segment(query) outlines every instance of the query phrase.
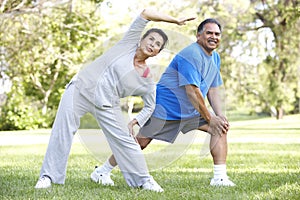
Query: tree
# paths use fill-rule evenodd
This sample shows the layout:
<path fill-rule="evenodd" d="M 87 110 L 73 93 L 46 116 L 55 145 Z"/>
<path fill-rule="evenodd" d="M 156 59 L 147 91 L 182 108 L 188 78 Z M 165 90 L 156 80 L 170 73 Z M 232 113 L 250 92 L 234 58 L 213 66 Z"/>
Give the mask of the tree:
<path fill-rule="evenodd" d="M 300 30 L 299 26 L 300 24 L 299 15 L 300 17 L 299 8 L 299 2 L 295 0 L 272 1 L 263 0 L 259 1 L 251 1 L 256 11 L 253 16 L 252 21 L 255 30 L 267 29 L 273 36 L 272 43 L 273 47 L 271 50 L 269 45 L 265 47 L 266 53 L 266 57 L 261 67 L 265 68 L 268 86 L 264 94 L 266 96 L 265 100 L 268 102 L 269 106 L 274 107 L 276 111 L 276 118 L 279 119 L 283 117 L 284 111 L 289 112 L 295 109 L 297 94 L 297 87 L 298 81 L 297 72 L 299 64 L 299 45 L 300 41 L 299 34 Z"/>
<path fill-rule="evenodd" d="M 4 57 L 8 64 L 7 74 L 13 83 L 11 92 L 7 94 L 7 102 L 1 109 L 0 130 L 15 129 L 30 129 L 51 126 L 59 101 L 64 90 L 64 86 L 85 62 L 99 56 L 104 50 L 115 42 L 124 32 L 130 20 L 144 8 L 151 6 L 158 8 L 163 12 L 171 14 L 178 17 L 186 15 L 197 16 L 197 20 L 191 22 L 184 26 L 179 27 L 173 24 L 165 24 L 150 23 L 148 27 L 154 26 L 162 28 L 169 33 L 170 39 L 168 50 L 160 54 L 154 64 L 149 63 L 157 73 L 156 80 L 160 77 L 163 70 L 175 54 L 190 42 L 195 40 L 195 32 L 199 22 L 205 18 L 212 17 L 218 19 L 224 27 L 221 46 L 217 49 L 222 59 L 222 73 L 226 91 L 227 109 L 234 110 L 244 108 L 253 113 L 262 112 L 269 112 L 274 109 L 278 119 L 282 117 L 283 111 L 287 113 L 296 111 L 300 106 L 300 62 L 298 56 L 300 48 L 299 34 L 299 3 L 295 0 L 238 0 L 234 1 L 224 0 L 206 0 L 202 1 L 194 0 L 176 2 L 170 0 L 154 1 L 154 0 L 128 4 L 121 9 L 122 13 L 113 7 L 121 4 L 116 1 L 102 3 L 102 0 L 5 0 L 0 2 L 0 47 L 6 50 Z M 101 15 L 102 7 L 106 7 L 107 17 Z"/>
<path fill-rule="evenodd" d="M 296 102 L 299 97 L 299 87 L 298 73 L 299 59 L 299 47 L 300 39 L 298 35 L 300 31 L 299 27 L 300 23 L 299 16 L 299 2 L 295 0 L 285 0 L 281 1 L 273 0 L 252 0 L 244 3 L 231 1 L 219 1 L 206 1 L 200 6 L 204 11 L 202 16 L 214 16 L 220 20 L 225 27 L 222 45 L 218 51 L 221 53 L 224 79 L 227 91 L 230 95 L 230 99 L 234 98 L 236 103 L 242 103 L 244 107 L 252 108 L 255 112 L 258 107 L 261 112 L 271 112 L 274 108 L 277 119 L 282 118 L 284 111 L 288 113 L 296 110 Z M 235 99 L 236 95 L 239 99 Z"/>
<path fill-rule="evenodd" d="M 96 5 L 99 1 L 84 2 L 66 1 L 3 1 L 0 7 L 2 12 L 0 15 L 3 20 L 0 27 L 1 33 L 1 41 L 0 46 L 5 46 L 8 52 L 7 58 L 10 68 L 9 74 L 12 78 L 13 84 L 12 91 L 8 95 L 8 102 L 4 107 L 1 114 L 2 126 L 0 129 L 26 129 L 42 127 L 49 127 L 52 123 L 59 100 L 63 91 L 62 85 L 66 84 L 80 67 L 84 60 L 100 39 L 102 34 L 107 31 L 98 25 L 101 21 L 99 13 L 95 12 Z"/>

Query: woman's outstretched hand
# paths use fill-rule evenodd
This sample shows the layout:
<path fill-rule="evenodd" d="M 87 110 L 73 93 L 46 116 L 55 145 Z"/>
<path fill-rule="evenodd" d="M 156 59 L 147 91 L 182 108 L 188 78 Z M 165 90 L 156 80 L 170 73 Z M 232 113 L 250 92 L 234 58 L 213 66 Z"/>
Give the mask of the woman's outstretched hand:
<path fill-rule="evenodd" d="M 191 21 L 197 18 L 195 17 L 191 17 L 187 18 L 180 18 L 177 23 L 179 25 L 185 25 L 187 21 Z"/>

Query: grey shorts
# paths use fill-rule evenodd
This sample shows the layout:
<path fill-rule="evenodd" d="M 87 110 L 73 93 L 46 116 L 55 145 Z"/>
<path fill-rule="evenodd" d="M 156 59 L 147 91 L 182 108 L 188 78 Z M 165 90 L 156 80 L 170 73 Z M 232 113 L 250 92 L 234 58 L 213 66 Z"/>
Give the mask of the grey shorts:
<path fill-rule="evenodd" d="M 177 137 L 180 132 L 184 133 L 184 134 L 192 130 L 198 130 L 198 126 L 199 127 L 204 125 L 208 123 L 204 120 L 204 118 L 199 117 L 195 117 L 190 119 L 184 120 L 165 120 L 157 118 L 156 118 L 152 116 L 139 131 L 139 133 L 145 137 L 165 141 L 173 144 Z"/>

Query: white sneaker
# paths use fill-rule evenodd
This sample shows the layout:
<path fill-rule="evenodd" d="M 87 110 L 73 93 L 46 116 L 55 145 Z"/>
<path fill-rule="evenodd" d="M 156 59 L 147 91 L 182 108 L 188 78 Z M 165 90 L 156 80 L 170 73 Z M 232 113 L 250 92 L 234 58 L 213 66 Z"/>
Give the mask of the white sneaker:
<path fill-rule="evenodd" d="M 110 177 L 110 173 L 102 173 L 97 171 L 97 168 L 91 173 L 90 177 L 92 180 L 93 181 L 100 184 L 105 185 L 107 185 L 114 186 L 114 182 L 113 181 Z"/>
<path fill-rule="evenodd" d="M 210 184 L 212 186 L 235 186 L 235 184 L 231 181 L 230 181 L 228 177 L 224 177 L 226 178 L 220 178 L 216 179 L 212 178 Z"/>
<path fill-rule="evenodd" d="M 35 184 L 35 189 L 45 189 L 51 187 L 51 180 L 50 178 L 46 176 L 41 176 L 43 177 L 40 177 L 36 185 Z"/>
<path fill-rule="evenodd" d="M 145 182 L 142 186 L 143 189 L 148 190 L 154 191 L 157 192 L 162 192 L 164 191 L 158 183 L 154 180 L 152 176 L 151 175 L 150 179 Z"/>

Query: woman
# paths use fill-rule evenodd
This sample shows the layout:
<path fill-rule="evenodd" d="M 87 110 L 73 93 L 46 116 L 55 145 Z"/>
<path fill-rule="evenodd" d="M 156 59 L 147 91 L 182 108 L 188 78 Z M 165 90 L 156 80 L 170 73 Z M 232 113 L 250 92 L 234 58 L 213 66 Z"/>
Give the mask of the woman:
<path fill-rule="evenodd" d="M 164 47 L 168 39 L 164 32 L 159 29 L 151 29 L 140 39 L 141 34 L 146 25 L 149 21 L 161 21 L 183 25 L 187 21 L 194 19 L 192 18 L 177 19 L 167 15 L 162 14 L 153 10 L 145 9 L 141 13 L 131 25 L 129 29 L 121 40 L 114 46 L 77 74 L 66 87 L 65 92 L 61 100 L 55 120 L 52 129 L 50 140 L 40 173 L 40 178 L 34 188 L 47 188 L 51 186 L 51 183 L 64 184 L 65 180 L 67 162 L 72 143 L 73 137 L 80 125 L 80 118 L 89 111 L 96 118 L 105 135 L 127 183 L 131 187 L 141 187 L 144 189 L 162 192 L 163 190 L 149 174 L 144 157 L 139 146 L 132 136 L 133 125 L 138 125 L 142 127 L 149 118 L 155 106 L 155 85 L 149 73 L 149 69 L 146 64 L 146 59 L 157 55 Z M 124 122 L 119 102 L 121 98 L 128 96 L 141 96 L 144 102 L 144 107 L 138 115 L 127 126 Z"/>

